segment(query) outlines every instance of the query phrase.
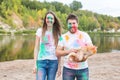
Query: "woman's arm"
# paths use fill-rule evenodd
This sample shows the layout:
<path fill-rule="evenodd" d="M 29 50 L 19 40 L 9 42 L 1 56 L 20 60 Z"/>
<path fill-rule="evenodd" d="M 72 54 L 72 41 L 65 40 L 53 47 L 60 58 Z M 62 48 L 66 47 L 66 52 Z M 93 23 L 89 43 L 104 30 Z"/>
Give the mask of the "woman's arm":
<path fill-rule="evenodd" d="M 35 44 L 34 51 L 34 69 L 33 71 L 35 74 L 36 70 L 36 63 L 38 55 L 39 49 L 40 37 L 38 36 L 36 36 Z"/>
<path fill-rule="evenodd" d="M 61 67 L 62 69 L 61 65 L 62 67 L 61 61 L 61 57 L 57 57 L 58 59 L 58 67 L 57 76 L 58 78 L 61 74 Z"/>

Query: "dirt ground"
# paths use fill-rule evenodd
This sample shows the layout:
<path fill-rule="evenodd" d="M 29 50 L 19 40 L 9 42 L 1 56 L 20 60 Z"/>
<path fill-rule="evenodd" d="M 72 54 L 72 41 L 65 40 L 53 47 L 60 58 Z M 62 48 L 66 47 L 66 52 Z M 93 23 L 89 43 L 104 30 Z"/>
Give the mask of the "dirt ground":
<path fill-rule="evenodd" d="M 94 55 L 89 58 L 88 61 L 90 72 L 90 80 L 120 80 L 120 52 L 118 53 L 103 53 Z M 31 60 L 16 60 L 12 61 L 0 62 L 0 80 L 35 80 L 35 74 L 32 73 L 33 63 L 33 59 L 29 59 Z M 59 78 L 55 79 L 58 80 L 62 80 L 60 76 Z"/>

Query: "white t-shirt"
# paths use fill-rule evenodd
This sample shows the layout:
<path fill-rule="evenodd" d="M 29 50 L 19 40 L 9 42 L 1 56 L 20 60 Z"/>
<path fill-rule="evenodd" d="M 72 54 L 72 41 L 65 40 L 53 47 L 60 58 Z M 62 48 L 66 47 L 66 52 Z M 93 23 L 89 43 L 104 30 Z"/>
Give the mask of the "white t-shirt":
<path fill-rule="evenodd" d="M 63 47 L 65 47 L 63 48 L 67 50 L 72 49 L 79 48 L 87 44 L 92 44 L 92 42 L 88 34 L 84 32 L 78 30 L 75 34 L 70 34 L 72 33 L 68 32 L 62 35 L 60 39 L 59 38 L 58 46 Z M 72 62 L 68 60 L 68 55 L 67 55 L 65 56 L 64 57 L 64 66 L 71 69 L 83 69 L 88 67 L 87 61 L 81 62 Z"/>
<path fill-rule="evenodd" d="M 36 33 L 36 35 L 40 37 L 40 43 L 38 56 L 38 60 L 43 60 L 47 59 L 52 60 L 57 60 L 57 58 L 55 52 L 55 48 L 54 41 L 52 33 L 52 31 L 47 31 L 45 32 L 45 36 L 44 36 L 42 41 L 42 37 L 42 30 L 43 29 L 39 28 Z"/>

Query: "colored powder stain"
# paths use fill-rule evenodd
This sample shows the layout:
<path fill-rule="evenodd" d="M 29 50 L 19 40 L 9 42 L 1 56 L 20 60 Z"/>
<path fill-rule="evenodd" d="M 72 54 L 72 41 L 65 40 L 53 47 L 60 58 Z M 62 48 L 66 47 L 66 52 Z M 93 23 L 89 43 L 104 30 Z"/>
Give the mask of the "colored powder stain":
<path fill-rule="evenodd" d="M 48 39 L 45 35 L 43 39 L 43 40 L 45 43 L 48 42 Z"/>
<path fill-rule="evenodd" d="M 88 70 L 87 72 L 86 70 L 83 72 L 84 71 L 80 72 L 82 71 L 78 71 L 75 73 L 79 75 L 80 74 L 82 78 L 81 80 L 88 80 L 89 76 Z"/>
<path fill-rule="evenodd" d="M 47 51 L 46 50 L 46 55 L 45 56 L 53 55 L 50 53 L 52 52 Z"/>
<path fill-rule="evenodd" d="M 80 41 L 79 39 L 78 44 L 83 47 L 83 46 L 87 45 L 81 40 Z"/>
<path fill-rule="evenodd" d="M 42 80 L 42 76 L 41 78 L 42 73 L 40 69 L 40 72 L 39 70 L 37 71 L 36 80 Z"/>
<path fill-rule="evenodd" d="M 80 42 L 77 40 L 76 39 L 73 43 L 73 47 L 76 47 L 74 48 L 79 47 L 81 46 L 78 44 Z"/>
<path fill-rule="evenodd" d="M 70 30 L 72 26 L 69 22 L 68 25 L 68 29 Z"/>
<path fill-rule="evenodd" d="M 47 22 L 53 23 L 52 22 L 52 17 L 50 16 L 47 17 Z"/>
<path fill-rule="evenodd" d="M 77 27 L 72 27 L 73 31 L 76 32 L 77 31 Z"/>
<path fill-rule="evenodd" d="M 62 41 L 64 39 L 61 37 L 60 36 L 59 41 Z"/>
<path fill-rule="evenodd" d="M 50 35 L 48 35 L 48 41 L 50 41 Z"/>
<path fill-rule="evenodd" d="M 65 40 L 68 41 L 69 40 L 69 36 L 67 35 L 65 35 Z"/>
<path fill-rule="evenodd" d="M 49 22 L 52 23 L 52 19 L 49 19 Z"/>
<path fill-rule="evenodd" d="M 46 44 L 41 43 L 40 48 L 40 57 L 44 56 L 45 50 L 46 52 L 45 45 Z"/>
<path fill-rule="evenodd" d="M 88 75 L 85 71 L 83 74 L 82 72 L 83 78 L 83 80 L 88 80 L 87 74 Z"/>
<path fill-rule="evenodd" d="M 75 33 L 77 30 L 77 28 L 74 24 L 72 27 Z"/>
<path fill-rule="evenodd" d="M 54 21 L 50 20 L 51 23 L 54 23 L 52 22 Z"/>
<path fill-rule="evenodd" d="M 78 32 L 77 30 L 76 35 L 79 35 L 79 31 Z"/>
<path fill-rule="evenodd" d="M 78 64 L 74 63 L 68 62 L 68 66 L 71 68 L 78 68 Z"/>
<path fill-rule="evenodd" d="M 39 70 L 39 68 L 43 65 L 39 64 L 39 61 L 37 61 L 37 62 L 37 70 Z"/>
<path fill-rule="evenodd" d="M 83 37 L 80 33 L 79 38 L 80 39 L 84 38 Z"/>
<path fill-rule="evenodd" d="M 82 61 L 81 66 L 84 67 L 85 65 L 84 61 L 83 63 Z"/>

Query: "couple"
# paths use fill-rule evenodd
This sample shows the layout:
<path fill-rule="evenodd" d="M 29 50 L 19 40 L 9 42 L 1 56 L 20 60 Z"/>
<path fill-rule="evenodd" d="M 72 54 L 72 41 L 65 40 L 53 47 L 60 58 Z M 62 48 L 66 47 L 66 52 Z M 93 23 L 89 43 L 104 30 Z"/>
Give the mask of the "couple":
<path fill-rule="evenodd" d="M 78 29 L 78 20 L 77 16 L 73 14 L 69 14 L 66 20 L 67 25 L 68 29 L 68 32 L 62 35 L 61 34 L 61 27 L 59 21 L 53 12 L 50 11 L 46 13 L 43 24 L 43 27 L 38 29 L 36 32 L 36 36 L 34 52 L 34 68 L 33 70 L 35 74 L 36 72 L 36 80 L 55 80 L 56 74 L 57 72 L 59 77 L 61 73 L 61 56 L 64 56 L 64 63 L 62 76 L 62 80 L 75 80 L 76 77 L 76 80 L 88 80 L 89 78 L 89 73 L 87 61 L 86 62 L 87 57 L 81 62 L 75 62 L 69 61 L 68 56 L 69 54 L 73 52 L 76 53 L 76 51 L 78 50 L 74 49 L 82 46 L 81 43 L 84 44 L 92 44 L 92 42 L 88 34 L 79 30 Z"/>

